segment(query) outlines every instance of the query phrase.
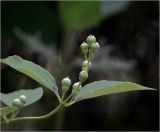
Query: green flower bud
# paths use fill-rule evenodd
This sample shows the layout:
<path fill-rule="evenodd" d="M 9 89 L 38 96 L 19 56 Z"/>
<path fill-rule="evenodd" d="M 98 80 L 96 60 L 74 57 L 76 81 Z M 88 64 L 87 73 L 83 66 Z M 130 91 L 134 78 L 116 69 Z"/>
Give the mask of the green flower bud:
<path fill-rule="evenodd" d="M 91 62 L 89 62 L 89 64 L 88 64 L 88 61 L 84 61 L 82 65 L 82 70 L 85 70 L 87 66 L 89 67 L 89 69 L 91 68 Z M 88 65 L 89 65 L 89 66 Z"/>
<path fill-rule="evenodd" d="M 94 53 L 98 51 L 100 47 L 99 43 L 97 41 L 96 43 L 92 43 L 91 48 L 91 52 Z"/>
<path fill-rule="evenodd" d="M 81 47 L 82 52 L 86 57 L 88 52 L 88 47 L 87 43 L 83 42 L 80 47 Z"/>
<path fill-rule="evenodd" d="M 73 84 L 73 87 L 72 88 L 73 90 L 72 90 L 72 95 L 73 97 L 76 96 L 82 86 L 81 85 L 79 86 L 79 82 Z M 79 87 L 78 86 L 79 86 Z"/>
<path fill-rule="evenodd" d="M 95 42 L 97 43 L 92 43 L 90 52 L 90 56 L 93 57 L 94 55 L 99 49 L 100 48 L 99 43 Z"/>
<path fill-rule="evenodd" d="M 12 103 L 12 106 L 19 108 L 22 108 L 24 105 L 21 101 L 20 99 L 14 99 Z"/>
<path fill-rule="evenodd" d="M 90 47 L 92 43 L 95 43 L 96 41 L 96 39 L 94 35 L 89 35 L 86 40 L 86 41 L 89 46 Z"/>
<path fill-rule="evenodd" d="M 63 79 L 62 82 L 62 92 L 66 93 L 64 92 L 68 91 L 69 87 L 71 84 L 71 79 L 70 81 L 69 77 L 67 77 Z"/>
<path fill-rule="evenodd" d="M 79 75 L 79 79 L 82 83 L 83 82 L 88 78 L 88 73 L 85 71 L 81 71 Z"/>
<path fill-rule="evenodd" d="M 72 88 L 75 89 L 78 87 L 79 83 L 79 82 L 75 83 L 74 83 Z M 79 88 L 83 87 L 81 86 L 80 84 Z"/>
<path fill-rule="evenodd" d="M 24 95 L 20 95 L 19 100 L 20 98 L 20 100 L 24 105 L 27 101 L 27 97 Z"/>

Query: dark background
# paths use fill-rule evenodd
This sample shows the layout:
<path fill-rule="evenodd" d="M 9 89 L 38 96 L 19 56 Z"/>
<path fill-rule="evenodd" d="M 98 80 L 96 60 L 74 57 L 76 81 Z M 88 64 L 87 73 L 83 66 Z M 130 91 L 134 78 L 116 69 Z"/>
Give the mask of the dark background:
<path fill-rule="evenodd" d="M 54 116 L 48 119 L 40 121 L 24 121 L 6 126 L 2 126 L 2 130 L 22 131 L 33 130 L 49 130 L 100 131 L 143 131 L 159 131 L 159 1 L 107 1 L 73 2 L 59 2 L 55 1 L 41 2 L 18 2 L 1 1 L 1 58 L 16 54 L 24 58 L 34 62 L 45 68 L 53 74 L 56 79 L 59 86 L 63 78 L 67 76 L 71 78 L 73 83 L 78 80 L 78 75 L 81 69 L 81 65 L 83 58 L 79 45 L 85 40 L 87 36 L 91 34 L 95 35 L 101 46 L 100 50 L 93 61 L 93 66 L 89 74 L 89 78 L 86 83 L 98 80 L 117 80 L 134 82 L 145 86 L 157 89 L 157 91 L 140 91 L 109 95 L 80 102 L 58 113 Z M 8 93 L 20 89 L 26 89 L 35 88 L 39 86 L 35 81 L 5 65 L 1 65 L 1 92 Z M 43 115 L 53 109 L 57 103 L 56 98 L 45 89 L 45 93 L 39 101 L 25 108 L 19 116 L 38 115 Z"/>

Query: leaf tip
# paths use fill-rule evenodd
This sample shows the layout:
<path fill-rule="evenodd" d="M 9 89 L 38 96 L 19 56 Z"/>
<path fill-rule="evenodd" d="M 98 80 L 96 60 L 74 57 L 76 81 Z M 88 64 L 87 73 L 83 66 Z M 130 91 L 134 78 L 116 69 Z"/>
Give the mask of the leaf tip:
<path fill-rule="evenodd" d="M 157 91 L 157 89 L 145 87 L 144 90 L 150 90 Z"/>

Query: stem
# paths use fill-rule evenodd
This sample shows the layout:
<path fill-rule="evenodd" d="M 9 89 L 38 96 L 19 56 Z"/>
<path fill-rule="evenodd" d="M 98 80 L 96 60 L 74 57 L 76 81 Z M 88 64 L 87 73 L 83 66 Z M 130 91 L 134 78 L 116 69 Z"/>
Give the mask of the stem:
<path fill-rule="evenodd" d="M 9 122 L 8 118 L 5 116 L 3 116 L 3 120 L 4 119 L 6 124 L 10 123 Z"/>
<path fill-rule="evenodd" d="M 61 99 L 61 98 L 58 93 L 58 92 L 53 91 L 51 92 L 55 92 L 54 93 L 56 96 L 60 104 L 62 102 Z"/>
<path fill-rule="evenodd" d="M 72 96 L 74 92 L 72 92 L 64 102 L 66 107 L 67 107 L 75 103 L 76 102 L 71 99 L 67 104 L 67 102 L 71 97 L 72 99 Z M 86 60 L 88 61 L 87 67 L 85 69 L 86 72 L 90 71 L 89 70 L 89 64 L 91 60 L 91 56 L 89 56 L 89 58 L 88 56 Z M 82 85 L 82 82 L 80 81 L 79 80 L 79 84 L 76 89 L 81 86 L 79 85 Z"/>
<path fill-rule="evenodd" d="M 9 120 L 9 123 L 12 123 L 17 121 L 28 120 L 38 120 L 45 119 L 50 117 L 59 111 L 63 108 L 64 108 L 64 103 L 62 103 L 58 105 L 54 110 L 47 114 L 42 116 L 28 117 L 22 117 L 16 118 Z"/>
<path fill-rule="evenodd" d="M 59 94 L 56 93 L 57 98 L 60 104 L 62 101 L 61 100 L 61 96 L 60 98 Z"/>
<path fill-rule="evenodd" d="M 17 111 L 13 112 L 12 113 L 10 119 L 11 117 L 11 119 L 15 117 L 19 114 L 20 110 L 18 109 Z"/>
<path fill-rule="evenodd" d="M 55 94 L 60 104 L 53 110 L 47 114 L 42 116 L 37 116 L 25 117 L 21 117 L 8 120 L 4 115 L 3 119 L 6 121 L 1 124 L 5 124 L 12 123 L 14 122 L 26 120 L 40 120 L 45 119 L 50 117 L 56 113 L 58 112 L 65 107 L 67 107 L 77 102 L 72 99 L 74 92 L 73 90 L 72 92 L 63 102 L 64 95 L 62 95 L 62 100 L 61 98 L 57 92 L 53 91 Z M 90 71 L 89 70 L 89 64 L 91 60 L 92 56 L 92 53 L 90 53 L 88 58 L 88 56 L 85 56 L 85 60 L 89 61 L 88 62 L 87 67 L 85 69 L 86 72 Z M 63 55 L 63 57 L 66 53 L 64 49 L 66 49 L 66 46 L 62 48 Z M 83 82 L 79 81 L 79 83 L 77 87 L 76 89 L 75 87 L 76 90 L 81 86 Z M 87 51 L 90 52 L 90 51 L 91 50 Z M 1 58 L 0 61 L 1 63 Z"/>
<path fill-rule="evenodd" d="M 64 102 L 65 105 L 69 99 L 73 97 L 71 96 L 75 93 L 73 91 Z M 77 87 L 78 88 L 74 88 L 76 89 L 79 88 L 82 83 L 82 82 L 79 81 L 79 83 Z"/>
<path fill-rule="evenodd" d="M 72 102 L 67 103 L 66 102 L 65 107 L 68 107 L 74 104 L 75 102 L 76 104 L 76 101 L 72 101 Z"/>

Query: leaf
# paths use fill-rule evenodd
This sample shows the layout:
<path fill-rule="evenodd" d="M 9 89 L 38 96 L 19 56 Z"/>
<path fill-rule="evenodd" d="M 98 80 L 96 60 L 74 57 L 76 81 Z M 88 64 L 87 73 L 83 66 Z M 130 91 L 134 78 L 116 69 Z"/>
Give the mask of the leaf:
<path fill-rule="evenodd" d="M 15 107 L 2 107 L 4 108 L 0 108 L 0 117 L 9 115 L 9 114 L 17 111 L 17 108 Z"/>
<path fill-rule="evenodd" d="M 62 23 L 63 24 L 65 29 L 71 31 L 82 31 L 90 28 L 97 25 L 103 20 L 104 16 L 101 11 L 100 5 L 100 1 L 84 1 L 86 2 L 80 1 L 75 1 L 77 2 L 69 1 L 61 1 L 57 4 L 59 4 L 60 15 Z"/>
<path fill-rule="evenodd" d="M 114 81 L 100 80 L 102 81 L 96 81 L 92 83 L 86 85 L 82 88 L 81 89 L 78 93 L 75 98 L 76 101 L 92 98 L 104 95 L 116 93 L 132 91 L 137 90 L 156 90 L 152 88 L 150 88 L 143 86 L 133 83 L 128 82 Z"/>
<path fill-rule="evenodd" d="M 13 100 L 17 98 L 19 98 L 20 95 L 25 95 L 27 97 L 27 101 L 24 106 L 27 106 L 35 102 L 41 98 L 43 94 L 43 89 L 40 87 L 37 88 L 32 90 L 33 89 L 21 90 L 15 91 L 7 94 L 1 93 L 0 92 L 1 98 L 0 100 L 5 104 L 11 107 L 12 105 Z"/>
<path fill-rule="evenodd" d="M 53 92 L 56 93 L 57 93 L 58 89 L 54 78 L 48 71 L 36 64 L 30 61 L 25 60 L 20 57 L 16 55 L 12 56 L 9 56 L 9 57 L 5 59 L 1 59 L 0 62 L 10 66 L 11 67 L 16 70 L 30 77 Z"/>

